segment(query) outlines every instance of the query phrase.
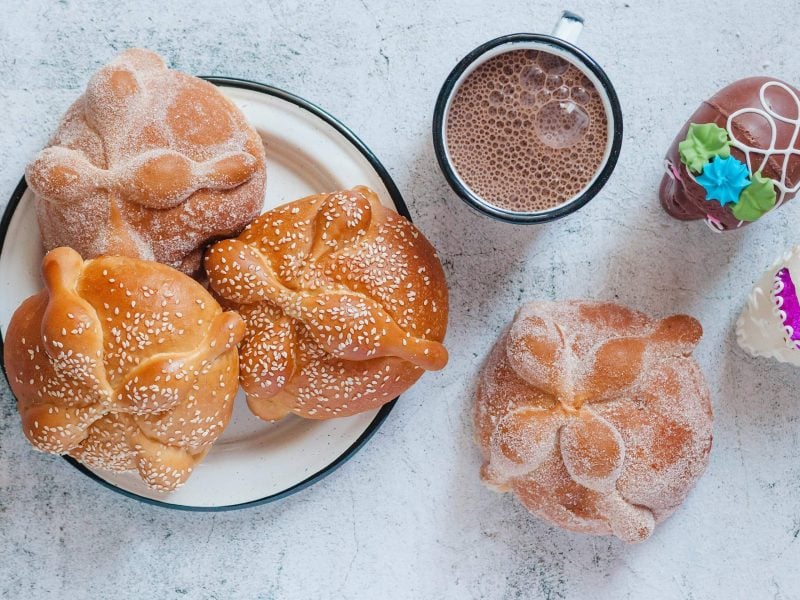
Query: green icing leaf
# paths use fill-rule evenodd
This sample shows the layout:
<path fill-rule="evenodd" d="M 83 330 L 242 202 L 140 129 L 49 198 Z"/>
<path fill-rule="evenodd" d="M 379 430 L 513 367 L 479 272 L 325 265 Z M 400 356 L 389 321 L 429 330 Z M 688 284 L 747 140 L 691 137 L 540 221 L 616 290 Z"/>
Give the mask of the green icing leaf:
<path fill-rule="evenodd" d="M 755 221 L 775 206 L 776 200 L 776 192 L 774 186 L 773 180 L 762 176 L 760 172 L 757 172 L 752 175 L 750 184 L 745 188 L 741 192 L 738 203 L 732 209 L 732 214 L 738 219 L 742 221 Z"/>
<path fill-rule="evenodd" d="M 678 146 L 680 158 L 684 165 L 694 173 L 701 173 L 706 163 L 716 156 L 727 158 L 730 154 L 730 141 L 726 130 L 713 123 L 699 124 L 691 123 L 687 132 L 687 136 Z"/>

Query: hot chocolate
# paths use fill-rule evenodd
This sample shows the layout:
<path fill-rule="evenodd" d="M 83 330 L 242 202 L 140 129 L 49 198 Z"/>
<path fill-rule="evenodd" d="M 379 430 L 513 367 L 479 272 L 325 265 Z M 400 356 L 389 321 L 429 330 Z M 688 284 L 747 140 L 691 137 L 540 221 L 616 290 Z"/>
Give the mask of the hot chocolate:
<path fill-rule="evenodd" d="M 453 97 L 446 124 L 446 141 L 451 160 L 459 176 L 479 196 L 495 206 L 517 212 L 539 212 L 561 205 L 575 196 L 592 180 L 603 164 L 608 138 L 608 121 L 602 97 L 585 73 L 570 62 L 552 54 L 533 50 L 515 50 L 500 54 L 483 63 L 464 80 Z"/>
<path fill-rule="evenodd" d="M 738 230 L 791 200 L 800 192 L 800 141 L 800 89 L 778 79 L 759 76 L 739 80 L 725 87 L 700 105 L 676 136 L 665 158 L 666 171 L 660 187 L 660 197 L 663 208 L 673 217 L 682 220 L 704 219 L 716 232 Z"/>

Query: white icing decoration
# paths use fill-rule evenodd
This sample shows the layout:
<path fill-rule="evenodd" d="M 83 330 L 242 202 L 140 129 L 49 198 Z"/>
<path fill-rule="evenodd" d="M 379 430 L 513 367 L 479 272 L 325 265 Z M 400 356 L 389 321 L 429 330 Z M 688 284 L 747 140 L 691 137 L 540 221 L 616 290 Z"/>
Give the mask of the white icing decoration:
<path fill-rule="evenodd" d="M 748 107 L 737 110 L 728 117 L 727 124 L 727 130 L 732 146 L 740 150 L 745 156 L 748 169 L 752 174 L 751 154 L 763 154 L 761 169 L 774 156 L 783 156 L 783 162 L 779 180 L 773 179 L 779 193 L 777 201 L 774 208 L 781 206 L 787 193 L 796 193 L 800 188 L 800 180 L 791 188 L 786 185 L 789 161 L 792 156 L 800 156 L 800 151 L 794 147 L 800 132 L 800 99 L 789 86 L 777 81 L 769 81 L 762 85 L 759 92 L 759 98 L 763 108 Z M 736 138 L 732 128 L 733 120 L 744 114 L 755 114 L 765 119 L 769 124 L 771 135 L 770 143 L 768 148 L 758 148 L 750 146 Z M 771 87 L 779 87 L 788 93 L 794 101 L 798 117 L 792 118 L 777 113 L 768 104 L 765 97 L 766 91 Z M 780 149 L 776 148 L 777 134 L 777 127 L 776 120 L 793 125 L 794 129 L 788 147 Z"/>
<path fill-rule="evenodd" d="M 708 214 L 704 222 L 713 232 L 718 233 L 725 231 L 725 230 L 721 223 L 715 218 L 709 215 Z"/>
<path fill-rule="evenodd" d="M 800 342 L 793 341 L 794 328 L 790 325 L 786 324 L 787 318 L 787 313 L 783 310 L 784 298 L 780 295 L 783 291 L 785 287 L 784 283 L 776 274 L 774 277 L 772 292 L 771 296 L 774 304 L 773 314 L 784 324 L 785 337 L 784 340 L 789 349 L 800 349 Z"/>
<path fill-rule="evenodd" d="M 773 315 L 779 320 L 782 325 L 784 343 L 787 349 L 794 351 L 800 349 L 800 343 L 796 342 L 792 339 L 793 329 L 790 325 L 785 324 L 787 317 L 786 312 L 781 309 L 783 303 L 783 299 L 776 296 L 775 294 L 782 290 L 783 286 L 781 284 L 780 290 L 774 287 L 771 296 L 773 303 Z"/>
<path fill-rule="evenodd" d="M 776 273 L 785 267 L 791 272 L 800 272 L 800 246 L 795 246 L 773 263 L 757 282 L 748 298 L 747 304 L 737 322 L 736 333 L 739 346 L 752 355 L 758 357 L 768 357 L 800 367 L 800 344 L 791 339 L 791 327 L 784 326 L 786 316 L 782 309 L 782 298 L 776 295 L 783 289 L 782 282 L 776 278 Z"/>
<path fill-rule="evenodd" d="M 678 180 L 677 179 L 673 170 L 674 167 L 669 159 L 664 159 L 663 167 L 664 167 L 666 173 L 671 179 L 676 180 Z"/>

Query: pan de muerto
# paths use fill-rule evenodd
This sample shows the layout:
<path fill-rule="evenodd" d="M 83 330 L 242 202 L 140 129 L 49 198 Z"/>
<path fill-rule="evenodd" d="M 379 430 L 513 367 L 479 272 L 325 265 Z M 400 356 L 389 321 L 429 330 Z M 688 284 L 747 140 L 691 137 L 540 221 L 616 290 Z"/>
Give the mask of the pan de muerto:
<path fill-rule="evenodd" d="M 236 235 L 262 208 L 266 178 L 264 149 L 260 138 L 236 106 L 213 85 L 195 77 L 168 69 L 159 56 L 147 50 L 133 49 L 122 53 L 92 77 L 86 90 L 68 110 L 50 142 L 27 168 L 26 179 L 35 194 L 39 226 L 46 251 L 59 246 L 70 246 L 87 259 L 102 255 L 119 255 L 159 261 L 192 275 L 199 269 L 204 245 L 212 239 Z"/>
<path fill-rule="evenodd" d="M 240 381 L 252 412 L 264 419 L 278 419 L 292 412 L 306 418 L 323 419 L 350 415 L 384 405 L 411 386 L 425 371 L 443 369 L 448 359 L 443 345 L 448 313 L 448 293 L 442 267 L 432 246 L 409 221 L 381 203 L 376 193 L 362 186 L 351 190 L 312 196 L 281 206 L 257 218 L 237 239 L 220 241 L 208 250 L 205 261 L 210 286 L 222 299 L 223 304 L 239 311 L 247 324 L 247 336 L 240 347 L 241 363 Z"/>
<path fill-rule="evenodd" d="M 36 448 L 49 453 L 69 454 L 90 467 L 118 471 L 137 470 L 146 484 L 161 491 L 170 491 L 184 483 L 228 423 L 237 389 L 238 361 L 236 346 L 244 334 L 244 325 L 238 314 L 223 311 L 201 284 L 162 264 L 121 257 L 106 257 L 85 261 L 71 248 L 58 248 L 46 254 L 42 267 L 45 289 L 22 303 L 13 316 L 5 337 L 5 367 L 11 387 L 17 399 L 24 433 Z"/>
<path fill-rule="evenodd" d="M 536 302 L 523 306 L 493 349 L 480 376 L 475 409 L 477 435 L 485 460 L 481 474 L 486 483 L 502 491 L 512 491 L 523 505 L 543 519 L 569 530 L 599 535 L 612 534 L 630 543 L 649 537 L 655 526 L 677 508 L 706 467 L 712 439 L 712 412 L 705 380 L 691 353 L 702 334 L 700 323 L 686 315 L 657 320 L 618 305 L 583 301 L 564 302 Z"/>

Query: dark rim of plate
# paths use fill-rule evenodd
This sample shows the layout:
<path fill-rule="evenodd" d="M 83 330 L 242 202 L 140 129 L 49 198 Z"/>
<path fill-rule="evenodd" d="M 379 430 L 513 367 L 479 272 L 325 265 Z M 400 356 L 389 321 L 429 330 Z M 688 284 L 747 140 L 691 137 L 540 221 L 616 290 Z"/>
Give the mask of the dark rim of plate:
<path fill-rule="evenodd" d="M 105 480 L 71 457 L 64 455 L 63 459 L 84 474 L 105 487 L 125 496 L 151 505 L 178 510 L 201 512 L 214 512 L 234 510 L 252 507 L 282 499 L 306 488 L 326 477 L 352 457 L 374 434 L 392 410 L 399 398 L 397 398 L 382 406 L 372 421 L 353 444 L 324 468 L 285 490 L 259 499 L 232 505 L 203 507 L 174 504 L 142 496 L 121 488 Z M 284 90 L 265 84 L 237 78 L 209 76 L 202 76 L 202 78 L 218 86 L 234 87 L 266 94 L 289 102 L 309 112 L 327 123 L 337 131 L 362 154 L 379 176 L 389 193 L 398 213 L 410 220 L 411 216 L 399 190 L 386 169 L 371 150 L 348 128 L 334 117 L 318 106 Z M 0 222 L 0 252 L 1 254 L 12 218 L 27 187 L 24 176 L 13 192 Z M 3 373 L 8 381 L 3 358 L 4 341 L 0 334 L 0 363 Z"/>
<path fill-rule="evenodd" d="M 620 153 L 623 135 L 623 124 L 621 108 L 617 94 L 606 73 L 594 59 L 574 45 L 553 36 L 541 34 L 517 33 L 493 39 L 474 49 L 458 63 L 446 78 L 436 101 L 433 119 L 433 136 L 436 158 L 448 184 L 464 202 L 480 213 L 504 222 L 519 224 L 529 224 L 549 222 L 571 214 L 585 205 L 604 187 L 615 167 Z M 523 42 L 531 42 L 562 49 L 597 77 L 608 98 L 613 120 L 612 143 L 608 159 L 595 180 L 582 194 L 565 203 L 545 211 L 528 213 L 510 211 L 490 204 L 473 193 L 461 180 L 448 158 L 444 136 L 445 122 L 445 110 L 459 78 L 481 56 L 496 47 L 507 44 L 511 45 Z"/>

